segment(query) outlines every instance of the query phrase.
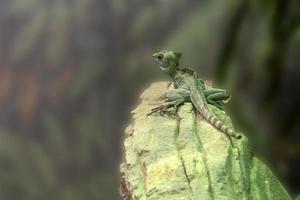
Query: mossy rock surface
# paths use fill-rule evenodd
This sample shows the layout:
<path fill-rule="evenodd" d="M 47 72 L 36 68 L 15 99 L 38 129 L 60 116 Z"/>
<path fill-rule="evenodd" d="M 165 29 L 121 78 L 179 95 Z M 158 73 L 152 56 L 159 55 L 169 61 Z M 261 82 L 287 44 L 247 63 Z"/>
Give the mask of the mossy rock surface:
<path fill-rule="evenodd" d="M 153 108 L 159 106 L 163 102 L 159 98 L 166 92 L 168 83 L 164 82 L 159 82 L 151 85 L 141 96 L 142 101 L 138 107 L 133 111 L 133 121 L 126 130 L 126 135 L 124 143 L 125 149 L 125 161 L 121 165 L 121 172 L 122 178 L 121 191 L 123 199 L 146 200 L 259 200 L 290 200 L 291 198 L 287 192 L 272 173 L 269 168 L 253 155 L 251 148 L 245 136 L 240 140 L 232 139 L 235 149 L 231 144 L 227 136 L 213 127 L 199 115 L 196 114 L 191 103 L 186 103 L 179 108 L 180 121 L 170 117 L 161 116 L 155 113 L 150 116 L 145 115 Z M 211 111 L 228 126 L 232 126 L 230 118 L 223 112 L 210 105 Z"/>

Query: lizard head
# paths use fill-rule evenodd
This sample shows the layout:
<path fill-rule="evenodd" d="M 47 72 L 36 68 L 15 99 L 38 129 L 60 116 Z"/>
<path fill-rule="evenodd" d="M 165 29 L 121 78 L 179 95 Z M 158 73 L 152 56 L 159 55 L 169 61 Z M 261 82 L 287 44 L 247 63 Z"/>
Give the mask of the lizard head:
<path fill-rule="evenodd" d="M 159 65 L 161 70 L 166 71 L 167 73 L 177 69 L 178 67 L 179 69 L 179 62 L 181 55 L 181 53 L 180 52 L 170 51 L 163 50 L 163 51 L 158 52 L 152 55 L 152 56 Z"/>

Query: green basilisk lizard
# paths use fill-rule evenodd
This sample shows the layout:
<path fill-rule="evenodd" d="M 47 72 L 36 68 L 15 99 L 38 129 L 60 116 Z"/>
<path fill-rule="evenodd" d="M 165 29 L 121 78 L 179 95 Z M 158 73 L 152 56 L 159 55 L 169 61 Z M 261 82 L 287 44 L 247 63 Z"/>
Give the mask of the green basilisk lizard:
<path fill-rule="evenodd" d="M 198 79 L 196 73 L 192 69 L 188 68 L 179 68 L 179 61 L 182 53 L 170 51 L 160 51 L 152 56 L 159 65 L 161 70 L 165 71 L 170 78 L 171 78 L 175 88 L 166 92 L 164 96 L 166 100 L 163 105 L 152 109 L 148 115 L 158 111 L 165 111 L 171 107 L 174 107 L 177 113 L 178 106 L 186 102 L 191 102 L 195 108 L 205 120 L 206 120 L 217 129 L 221 131 L 226 134 L 229 138 L 233 137 L 240 140 L 241 135 L 225 125 L 225 124 L 215 117 L 213 113 L 208 109 L 208 104 L 212 104 L 220 109 L 223 109 L 223 101 L 229 100 L 230 96 L 226 91 L 226 90 L 214 88 L 206 89 L 204 82 L 200 79 Z"/>

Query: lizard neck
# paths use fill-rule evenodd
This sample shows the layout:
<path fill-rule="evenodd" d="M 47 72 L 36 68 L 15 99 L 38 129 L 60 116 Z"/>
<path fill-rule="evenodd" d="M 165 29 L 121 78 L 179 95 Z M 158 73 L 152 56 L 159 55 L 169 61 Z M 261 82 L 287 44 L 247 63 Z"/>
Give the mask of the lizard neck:
<path fill-rule="evenodd" d="M 174 81 L 175 78 L 177 73 L 178 73 L 177 69 L 176 71 L 171 72 L 173 73 L 168 73 L 168 76 Z"/>
<path fill-rule="evenodd" d="M 179 70 L 178 65 L 179 64 L 175 63 L 171 65 L 170 68 L 167 73 L 170 78 L 174 81 L 174 79 Z"/>
<path fill-rule="evenodd" d="M 173 84 L 174 82 L 174 87 L 177 88 L 181 87 L 185 84 L 184 77 L 182 73 L 181 74 L 179 69 L 175 71 L 173 76 L 171 77 L 172 79 Z"/>

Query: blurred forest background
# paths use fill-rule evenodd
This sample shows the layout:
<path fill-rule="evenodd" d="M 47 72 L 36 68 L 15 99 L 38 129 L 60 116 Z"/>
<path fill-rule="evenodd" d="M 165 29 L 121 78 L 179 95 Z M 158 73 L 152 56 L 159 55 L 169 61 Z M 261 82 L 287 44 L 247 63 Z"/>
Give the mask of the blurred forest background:
<path fill-rule="evenodd" d="M 0 199 L 9 200 L 111 200 L 118 199 L 119 165 L 122 155 L 122 142 L 124 129 L 130 120 L 130 112 L 138 102 L 139 93 L 152 81 L 167 79 L 151 59 L 152 53 L 162 49 L 175 49 L 183 52 L 183 65 L 190 66 L 197 70 L 201 77 L 213 80 L 216 86 L 228 89 L 232 94 L 232 100 L 227 106 L 227 110 L 238 129 L 246 133 L 253 145 L 255 153 L 265 160 L 292 193 L 300 193 L 300 44 L 300 2 L 296 0 L 189 0 L 183 1 L 165 0 L 0 0 L 0 176 Z"/>

